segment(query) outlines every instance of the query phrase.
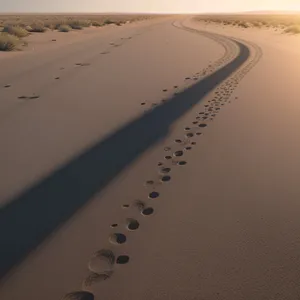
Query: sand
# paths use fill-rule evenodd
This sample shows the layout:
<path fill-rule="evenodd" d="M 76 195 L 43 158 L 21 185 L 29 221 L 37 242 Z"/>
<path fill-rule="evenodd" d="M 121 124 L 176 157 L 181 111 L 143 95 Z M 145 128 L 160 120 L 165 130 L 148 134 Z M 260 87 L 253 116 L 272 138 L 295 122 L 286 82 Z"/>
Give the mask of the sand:
<path fill-rule="evenodd" d="M 11 87 L 1 89 L 0 153 L 2 169 L 0 225 L 2 241 L 0 298 L 7 299 L 153 299 L 296 299 L 299 295 L 299 202 L 299 108 L 298 93 L 300 53 L 296 51 L 297 37 L 281 36 L 262 30 L 219 29 L 214 24 L 207 27 L 186 17 L 174 17 L 170 19 L 146 21 L 135 27 L 122 27 L 99 33 L 99 39 L 86 39 L 84 47 L 79 43 L 27 56 L 27 60 L 4 60 L 8 74 L 0 74 L 1 86 L 10 83 Z M 19 99 L 22 94 L 30 99 Z"/>

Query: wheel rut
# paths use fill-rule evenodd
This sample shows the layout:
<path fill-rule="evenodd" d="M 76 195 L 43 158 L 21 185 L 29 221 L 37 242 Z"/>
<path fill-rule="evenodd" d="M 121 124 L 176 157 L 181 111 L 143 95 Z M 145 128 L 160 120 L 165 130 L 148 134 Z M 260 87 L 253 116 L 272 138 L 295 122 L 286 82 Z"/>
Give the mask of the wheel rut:
<path fill-rule="evenodd" d="M 192 107 L 195 112 L 194 120 L 183 128 L 179 136 L 170 144 L 164 145 L 163 151 L 166 153 L 157 164 L 157 177 L 148 179 L 144 184 L 145 188 L 145 200 L 135 200 L 128 204 L 123 205 L 120 209 L 126 207 L 128 214 L 125 221 L 118 222 L 115 220 L 111 220 L 111 228 L 118 228 L 118 233 L 114 232 L 107 235 L 110 242 L 110 249 L 103 249 L 97 250 L 88 261 L 88 269 L 91 271 L 83 281 L 82 288 L 66 294 L 63 299 L 72 299 L 77 300 L 94 299 L 93 290 L 93 285 L 100 284 L 111 277 L 115 271 L 115 264 L 121 264 L 119 265 L 130 263 L 131 253 L 124 253 L 116 257 L 115 252 L 117 246 L 120 254 L 120 247 L 127 241 L 127 237 L 137 231 L 143 230 L 140 220 L 131 217 L 134 211 L 139 211 L 141 218 L 150 218 L 159 213 L 159 208 L 154 210 L 152 206 L 153 201 L 169 201 L 159 190 L 159 187 L 164 184 L 168 184 L 172 185 L 172 173 L 178 172 L 190 162 L 185 157 L 187 151 L 192 151 L 197 147 L 199 139 L 209 130 L 210 123 L 215 119 L 225 106 L 239 99 L 237 96 L 233 97 L 232 95 L 240 82 L 244 77 L 259 61 L 262 55 L 261 49 L 253 43 L 232 37 L 229 38 L 215 33 L 208 32 L 185 26 L 183 22 L 172 22 L 172 26 L 190 33 L 206 37 L 213 40 L 222 46 L 224 50 L 223 56 L 214 62 L 210 63 L 206 68 L 190 76 L 184 78 L 184 81 L 207 81 L 215 74 L 221 74 L 216 78 L 218 83 L 216 87 L 208 85 L 212 96 L 207 97 L 206 103 L 201 111 L 197 111 Z M 163 105 L 173 100 L 163 99 Z M 177 90 L 180 85 L 176 84 L 172 87 Z M 146 112 L 153 111 L 153 104 Z M 147 186 L 152 188 L 152 192 L 147 191 Z M 170 89 L 166 88 L 161 91 L 165 93 Z M 126 224 L 122 228 L 117 224 Z M 148 103 L 142 102 L 141 105 L 145 106 Z M 239 66 L 235 68 L 234 62 Z M 180 95 L 180 92 L 174 96 Z"/>

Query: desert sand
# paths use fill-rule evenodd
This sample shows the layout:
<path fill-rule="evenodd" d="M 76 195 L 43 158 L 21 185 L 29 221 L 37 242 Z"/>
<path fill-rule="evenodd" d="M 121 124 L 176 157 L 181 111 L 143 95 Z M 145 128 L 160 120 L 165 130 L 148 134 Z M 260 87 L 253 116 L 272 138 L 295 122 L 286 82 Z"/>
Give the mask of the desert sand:
<path fill-rule="evenodd" d="M 300 294 L 299 278 L 300 274 L 300 184 L 300 140 L 299 67 L 300 63 L 299 38 L 264 29 L 245 30 L 202 23 L 184 15 L 144 21 L 120 27 L 113 26 L 96 32 L 91 29 L 82 37 L 71 36 L 50 48 L 39 45 L 21 53 L 1 54 L 0 93 L 0 153 L 1 161 L 0 210 L 1 264 L 0 299 L 87 300 L 97 299 L 141 300 L 181 299 L 230 300 L 297 299 Z"/>

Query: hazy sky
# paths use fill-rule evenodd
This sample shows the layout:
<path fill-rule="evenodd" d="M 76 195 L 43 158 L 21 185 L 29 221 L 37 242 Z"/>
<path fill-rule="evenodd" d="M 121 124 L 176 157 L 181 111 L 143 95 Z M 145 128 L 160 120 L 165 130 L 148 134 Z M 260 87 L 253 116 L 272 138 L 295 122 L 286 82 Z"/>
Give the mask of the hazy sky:
<path fill-rule="evenodd" d="M 182 13 L 205 12 L 217 12 L 263 10 L 296 10 L 300 11 L 300 0 L 0 0 L 0 12 L 167 12 Z"/>

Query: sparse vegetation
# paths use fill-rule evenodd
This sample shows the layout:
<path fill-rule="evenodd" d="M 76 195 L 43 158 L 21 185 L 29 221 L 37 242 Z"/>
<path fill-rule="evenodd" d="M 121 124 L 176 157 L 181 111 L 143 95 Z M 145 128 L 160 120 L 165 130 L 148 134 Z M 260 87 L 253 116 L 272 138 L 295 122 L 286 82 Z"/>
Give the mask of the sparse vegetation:
<path fill-rule="evenodd" d="M 121 21 L 119 21 L 114 23 L 118 26 L 121 26 L 125 23 Z"/>
<path fill-rule="evenodd" d="M 208 24 L 214 23 L 216 24 L 245 28 L 272 28 L 276 31 L 281 31 L 284 33 L 300 33 L 300 15 L 273 15 L 269 14 L 261 15 L 255 15 L 250 14 L 246 15 L 222 15 L 200 16 L 196 18 L 199 21 L 203 21 Z"/>
<path fill-rule="evenodd" d="M 259 21 L 254 21 L 253 24 L 254 28 L 255 27 L 261 28 L 263 25 L 263 23 Z"/>
<path fill-rule="evenodd" d="M 286 33 L 299 34 L 300 32 L 300 25 L 293 25 L 288 27 L 283 31 Z"/>
<path fill-rule="evenodd" d="M 105 25 L 115 24 L 113 23 L 115 22 L 109 19 L 106 19 L 104 22 Z"/>
<path fill-rule="evenodd" d="M 67 26 L 68 24 L 72 29 L 79 30 L 83 29 L 85 27 L 90 27 L 92 23 L 90 20 L 71 20 L 67 22 Z"/>
<path fill-rule="evenodd" d="M 45 32 L 47 29 L 43 23 L 32 23 L 34 24 L 30 25 L 31 29 L 30 32 L 34 32 L 41 33 Z"/>
<path fill-rule="evenodd" d="M 55 30 L 56 29 L 55 24 L 45 24 L 45 28 L 48 28 L 50 30 Z"/>
<path fill-rule="evenodd" d="M 20 38 L 28 36 L 29 33 L 26 29 L 19 26 L 12 26 L 8 25 L 3 28 L 2 32 L 7 33 L 11 35 L 13 35 Z"/>
<path fill-rule="evenodd" d="M 48 29 L 54 30 L 58 30 L 61 25 L 68 25 L 75 29 L 79 30 L 88 27 L 92 26 L 99 27 L 111 24 L 115 24 L 119 26 L 124 24 L 128 22 L 139 21 L 155 17 L 156 16 L 144 15 L 100 15 L 65 15 L 35 15 L 25 14 L 17 16 L 11 15 L 0 15 L 0 27 L 9 26 L 14 26 L 31 29 L 26 31 L 33 32 L 44 32 Z"/>
<path fill-rule="evenodd" d="M 23 28 L 29 32 L 33 31 L 32 30 L 32 27 L 28 25 L 27 25 Z"/>
<path fill-rule="evenodd" d="M 58 31 L 63 32 L 68 32 L 72 30 L 72 28 L 68 25 L 60 25 L 58 29 Z"/>
<path fill-rule="evenodd" d="M 0 33 L 0 51 L 12 51 L 16 49 L 20 43 L 20 42 L 19 38 L 14 35 L 13 35 L 6 33 Z"/>
<path fill-rule="evenodd" d="M 115 24 L 120 27 L 122 24 L 153 18 L 156 16 L 144 15 L 103 15 L 99 14 L 89 15 L 36 15 L 30 14 L 14 15 L 4 14 L 0 16 L 0 51 L 11 51 L 16 49 L 21 45 L 25 45 L 29 42 L 21 39 L 33 33 L 42 33 L 48 30 L 56 30 L 62 32 L 69 32 L 73 30 L 80 30 L 92 26 L 101 28 L 100 27 L 111 24 Z"/>
<path fill-rule="evenodd" d="M 92 26 L 96 27 L 100 27 L 104 25 L 104 24 L 97 21 L 92 21 Z"/>

